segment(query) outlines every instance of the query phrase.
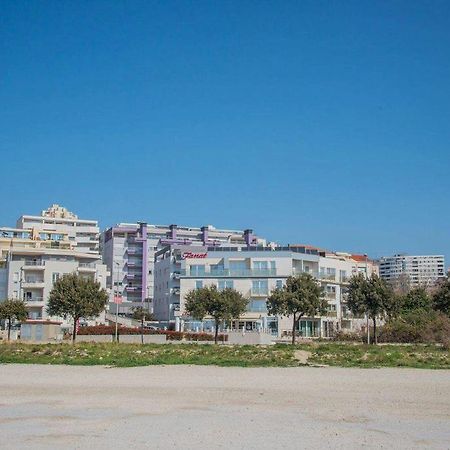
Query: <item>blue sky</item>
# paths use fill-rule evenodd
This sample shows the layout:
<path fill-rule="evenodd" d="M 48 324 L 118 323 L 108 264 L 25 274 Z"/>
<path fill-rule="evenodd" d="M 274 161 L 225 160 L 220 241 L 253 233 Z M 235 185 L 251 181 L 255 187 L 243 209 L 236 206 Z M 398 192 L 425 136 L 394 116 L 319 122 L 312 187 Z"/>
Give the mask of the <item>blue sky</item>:
<path fill-rule="evenodd" d="M 12 225 L 21 213 L 37 213 L 53 202 L 62 203 L 82 217 L 98 219 L 103 228 L 119 221 L 147 220 L 151 223 L 206 224 L 229 228 L 251 227 L 259 234 L 284 243 L 309 243 L 331 249 L 368 253 L 373 256 L 396 253 L 444 253 L 450 263 L 450 3 L 446 1 L 244 1 L 73 1 L 21 2 L 4 0 L 0 7 L 0 85 L 1 225 Z"/>

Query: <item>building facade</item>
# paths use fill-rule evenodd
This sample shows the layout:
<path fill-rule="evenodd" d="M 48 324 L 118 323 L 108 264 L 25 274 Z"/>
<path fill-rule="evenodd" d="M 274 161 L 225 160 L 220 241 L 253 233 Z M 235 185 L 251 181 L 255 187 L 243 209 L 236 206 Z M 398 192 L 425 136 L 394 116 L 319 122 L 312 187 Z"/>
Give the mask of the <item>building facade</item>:
<path fill-rule="evenodd" d="M 445 259 L 443 255 L 418 255 L 414 256 L 406 255 L 395 255 L 391 257 L 382 257 L 379 262 L 380 270 L 380 276 L 392 285 L 396 285 L 404 282 L 411 288 L 419 286 L 428 287 L 435 285 L 438 281 L 446 276 L 445 269 Z"/>
<path fill-rule="evenodd" d="M 96 220 L 79 219 L 78 216 L 59 205 L 54 204 L 46 210 L 42 211 L 40 216 L 24 215 L 19 218 L 16 225 L 18 229 L 33 229 L 37 231 L 49 233 L 63 233 L 69 237 L 67 238 L 76 245 L 75 250 L 86 253 L 100 254 L 99 242 L 100 234 L 98 223 Z"/>
<path fill-rule="evenodd" d="M 373 273 L 377 273 L 377 265 L 366 257 L 344 253 L 331 253 L 305 246 L 244 246 L 224 247 L 169 245 L 155 253 L 155 290 L 154 311 L 157 319 L 165 321 L 175 321 L 178 327 L 197 329 L 205 326 L 188 317 L 184 309 L 185 298 L 188 292 L 205 286 L 214 285 L 219 289 L 234 288 L 249 300 L 247 310 L 233 325 L 236 329 L 261 330 L 281 335 L 291 332 L 292 324 L 290 317 L 272 317 L 267 313 L 266 302 L 272 290 L 279 288 L 285 284 L 287 277 L 303 273 L 309 273 L 317 279 L 323 287 L 328 305 L 327 315 L 323 317 L 304 317 L 299 324 L 299 333 L 306 337 L 331 336 L 337 330 L 342 328 L 350 330 L 361 325 L 362 321 L 353 317 L 347 309 L 345 299 L 346 287 L 351 276 L 361 272 L 369 276 Z"/>
<path fill-rule="evenodd" d="M 261 244 L 266 242 L 262 239 L 255 236 L 251 230 L 242 231 L 218 229 L 210 225 L 199 228 L 173 225 L 153 225 L 142 222 L 140 223 L 122 223 L 108 229 L 102 233 L 101 242 L 103 260 L 107 267 L 110 274 L 107 281 L 111 294 L 111 311 L 115 308 L 113 301 L 114 296 L 119 296 L 121 304 L 118 310 L 122 313 L 129 313 L 132 307 L 143 305 L 154 310 L 155 287 L 154 283 L 155 275 L 155 252 L 168 245 L 183 245 L 187 247 L 198 245 L 206 245 L 217 247 L 225 245 L 230 246 L 249 243 Z"/>
<path fill-rule="evenodd" d="M 26 303 L 29 319 L 40 320 L 60 319 L 55 317 L 49 317 L 46 310 L 49 294 L 55 281 L 65 274 L 76 273 L 93 279 L 99 282 L 102 287 L 106 289 L 107 271 L 106 265 L 102 263 L 98 245 L 98 227 L 96 221 L 78 219 L 75 215 L 60 207 L 54 206 L 40 216 L 22 216 L 18 221 L 19 227 L 15 228 L 4 227 L 0 229 L 0 301 L 8 298 L 15 299 L 23 299 Z M 90 323 L 105 323 L 103 315 Z M 86 227 L 87 231 L 78 232 Z M 90 239 L 85 239 L 88 233 Z M 64 326 L 69 324 L 64 320 Z M 46 217 L 49 213 L 53 217 Z"/>

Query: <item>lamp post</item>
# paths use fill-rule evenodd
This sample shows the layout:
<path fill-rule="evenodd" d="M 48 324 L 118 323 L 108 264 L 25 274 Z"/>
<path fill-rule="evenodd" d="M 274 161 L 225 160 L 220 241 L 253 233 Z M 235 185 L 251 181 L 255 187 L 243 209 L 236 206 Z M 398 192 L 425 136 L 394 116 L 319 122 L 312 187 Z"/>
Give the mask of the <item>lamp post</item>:
<path fill-rule="evenodd" d="M 118 322 L 119 302 L 119 269 L 120 265 L 118 262 L 114 262 L 117 267 L 117 272 L 115 296 L 115 302 L 116 306 L 115 317 L 115 342 L 118 342 Z"/>
<path fill-rule="evenodd" d="M 367 323 L 366 321 L 367 335 L 367 343 L 369 346 L 370 342 L 370 338 L 369 321 L 369 317 L 367 313 L 366 317 Z M 365 275 L 366 281 L 368 278 L 368 255 L 366 254 L 364 254 L 365 258 Z"/>

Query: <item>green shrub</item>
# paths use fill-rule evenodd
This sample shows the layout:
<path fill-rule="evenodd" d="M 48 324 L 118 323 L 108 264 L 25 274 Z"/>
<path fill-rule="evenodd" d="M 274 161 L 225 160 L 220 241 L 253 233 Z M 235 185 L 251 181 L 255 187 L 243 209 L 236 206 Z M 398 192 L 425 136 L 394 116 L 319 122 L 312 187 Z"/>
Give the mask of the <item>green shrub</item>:
<path fill-rule="evenodd" d="M 388 321 L 382 328 L 379 337 L 379 342 L 412 343 L 439 343 L 446 347 L 450 346 L 450 318 L 443 314 L 438 312 L 419 309 L 401 315 Z"/>

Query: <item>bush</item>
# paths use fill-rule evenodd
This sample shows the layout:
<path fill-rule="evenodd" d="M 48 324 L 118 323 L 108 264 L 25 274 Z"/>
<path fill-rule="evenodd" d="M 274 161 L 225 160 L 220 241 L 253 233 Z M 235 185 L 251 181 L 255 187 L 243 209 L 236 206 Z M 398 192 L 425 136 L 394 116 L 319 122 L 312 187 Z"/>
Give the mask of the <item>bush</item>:
<path fill-rule="evenodd" d="M 333 338 L 334 341 L 343 342 L 361 342 L 361 341 L 365 342 L 365 334 L 364 336 L 361 332 L 353 331 L 343 331 L 341 330 L 336 332 Z"/>
<path fill-rule="evenodd" d="M 443 314 L 435 311 L 416 310 L 402 315 L 396 318 L 389 320 L 381 329 L 379 336 L 379 342 L 412 343 L 439 343 L 448 349 L 450 346 L 450 318 Z"/>
<path fill-rule="evenodd" d="M 210 333 L 182 332 L 169 330 L 153 330 L 137 328 L 126 327 L 119 325 L 118 328 L 118 335 L 142 335 L 140 334 L 149 335 L 162 334 L 166 335 L 167 340 L 180 341 L 184 339 L 190 341 L 214 341 L 214 335 Z M 98 325 L 96 326 L 91 326 L 81 327 L 78 331 L 77 335 L 115 335 L 115 325 Z M 224 342 L 228 341 L 228 335 L 220 334 L 218 337 L 219 341 Z"/>

